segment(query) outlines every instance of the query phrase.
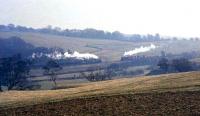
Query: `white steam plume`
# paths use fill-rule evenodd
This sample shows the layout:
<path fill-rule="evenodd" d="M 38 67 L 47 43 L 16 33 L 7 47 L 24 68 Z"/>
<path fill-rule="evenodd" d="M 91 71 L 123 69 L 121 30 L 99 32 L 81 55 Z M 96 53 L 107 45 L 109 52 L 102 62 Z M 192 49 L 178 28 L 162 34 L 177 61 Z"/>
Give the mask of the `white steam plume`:
<path fill-rule="evenodd" d="M 87 53 L 80 53 L 76 51 L 72 54 L 70 54 L 67 52 L 64 53 L 65 58 L 70 58 L 83 59 L 98 59 L 99 57 L 93 54 Z"/>
<path fill-rule="evenodd" d="M 147 47 L 142 46 L 138 48 L 133 49 L 135 50 L 128 51 L 124 53 L 124 56 L 130 56 L 140 53 L 147 52 L 156 48 L 157 47 L 153 44 L 149 45 L 151 46 L 145 46 Z"/>
<path fill-rule="evenodd" d="M 73 58 L 82 60 L 87 59 L 99 59 L 99 57 L 93 54 L 87 53 L 80 53 L 76 51 L 71 54 L 67 52 L 64 53 L 64 54 L 60 52 L 56 51 L 55 51 L 52 53 L 47 54 L 43 53 L 33 53 L 31 57 L 34 58 L 40 58 L 44 56 L 54 59 L 58 59 L 56 60 L 62 59 Z"/>

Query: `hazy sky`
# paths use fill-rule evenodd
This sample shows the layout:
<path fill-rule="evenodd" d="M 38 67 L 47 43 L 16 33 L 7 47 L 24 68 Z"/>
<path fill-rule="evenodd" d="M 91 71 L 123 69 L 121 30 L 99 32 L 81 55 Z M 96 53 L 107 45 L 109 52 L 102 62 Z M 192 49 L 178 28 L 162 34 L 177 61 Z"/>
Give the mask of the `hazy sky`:
<path fill-rule="evenodd" d="M 127 33 L 151 34 L 160 33 L 161 35 L 193 37 L 197 36 L 200 37 L 200 0 L 0 0 L 0 24 L 7 24 L 11 23 L 19 25 L 29 26 L 34 27 L 43 27 L 48 25 L 57 26 L 64 28 L 75 28 L 80 29 L 89 28 L 93 28 L 111 31 L 119 30 L 120 32 Z"/>

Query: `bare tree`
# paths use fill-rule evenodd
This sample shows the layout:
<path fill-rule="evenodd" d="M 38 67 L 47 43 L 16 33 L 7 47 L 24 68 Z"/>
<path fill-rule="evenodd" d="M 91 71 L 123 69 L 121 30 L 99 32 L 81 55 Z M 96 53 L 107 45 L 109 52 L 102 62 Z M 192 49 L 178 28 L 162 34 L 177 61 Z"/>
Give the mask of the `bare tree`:
<path fill-rule="evenodd" d="M 62 69 L 62 68 L 56 61 L 52 60 L 50 60 L 50 62 L 49 60 L 43 68 L 44 70 L 44 74 L 49 76 L 50 78 L 50 82 L 51 80 L 54 84 L 56 88 L 57 86 L 57 81 L 56 83 L 57 77 L 57 76 L 56 72 Z"/>

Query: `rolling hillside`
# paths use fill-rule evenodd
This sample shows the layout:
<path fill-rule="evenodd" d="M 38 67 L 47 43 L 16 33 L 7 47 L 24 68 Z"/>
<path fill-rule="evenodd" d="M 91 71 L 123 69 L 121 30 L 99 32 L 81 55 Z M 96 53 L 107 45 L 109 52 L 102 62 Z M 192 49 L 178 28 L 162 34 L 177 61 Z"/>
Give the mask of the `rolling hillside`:
<path fill-rule="evenodd" d="M 109 40 L 88 39 L 86 37 L 85 39 L 81 38 L 70 37 L 60 36 L 45 34 L 34 33 L 22 32 L 0 32 L 0 37 L 5 38 L 7 38 L 13 36 L 17 36 L 21 38 L 25 41 L 34 45 L 38 47 L 38 46 L 47 47 L 60 47 L 64 49 L 68 49 L 75 50 L 81 52 L 89 52 L 97 55 L 101 57 L 104 61 L 108 61 L 119 60 L 121 56 L 124 52 L 126 50 L 132 49 L 133 47 L 137 47 L 143 44 L 149 44 L 147 43 L 138 43 L 138 44 L 130 42 L 125 41 Z M 112 58 L 112 59 L 110 58 L 111 56 Z"/>
<path fill-rule="evenodd" d="M 32 44 L 37 47 L 39 46 L 46 47 L 60 47 L 66 50 L 69 49 L 74 50 L 80 52 L 89 52 L 98 55 L 103 61 L 107 62 L 114 61 L 118 61 L 123 55 L 125 51 L 133 50 L 134 48 L 139 47 L 143 45 L 144 46 L 151 44 L 152 42 L 137 42 L 112 40 L 102 39 L 103 40 L 95 39 L 81 38 L 69 37 L 61 36 L 46 34 L 37 33 L 25 32 L 0 32 L 0 38 L 7 38 L 13 36 L 17 36 L 21 38 L 25 41 Z M 151 55 L 160 55 L 161 50 L 162 51 L 166 51 L 167 53 L 178 54 L 185 52 L 198 51 L 200 50 L 200 41 L 193 41 L 185 40 L 173 41 L 167 40 L 169 41 L 157 41 L 153 42 L 159 48 L 144 54 Z"/>
<path fill-rule="evenodd" d="M 188 73 L 169 74 L 165 75 L 130 78 L 118 79 L 114 80 L 81 84 L 73 88 L 57 90 L 35 91 L 12 91 L 0 93 L 0 114 L 19 115 L 29 115 L 33 113 L 32 115 L 51 115 L 59 114 L 56 115 L 106 115 L 118 113 L 118 114 L 140 115 L 157 114 L 167 113 L 173 115 L 177 113 L 179 115 L 184 113 L 188 114 L 192 113 L 196 114 L 200 113 L 200 99 L 199 95 L 200 85 L 200 72 L 186 72 Z M 183 109 L 184 107 L 189 109 Z"/>

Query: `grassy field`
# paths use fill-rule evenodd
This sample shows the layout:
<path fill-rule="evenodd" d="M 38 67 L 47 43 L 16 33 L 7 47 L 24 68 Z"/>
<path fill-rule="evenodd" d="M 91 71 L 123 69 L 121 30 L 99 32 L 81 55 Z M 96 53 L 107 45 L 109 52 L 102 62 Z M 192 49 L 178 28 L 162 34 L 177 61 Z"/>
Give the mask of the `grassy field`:
<path fill-rule="evenodd" d="M 87 65 L 73 66 L 69 66 L 63 67 L 63 69 L 62 70 L 58 72 L 57 79 L 57 86 L 62 88 L 66 86 L 67 87 L 75 84 L 75 85 L 79 83 L 84 83 L 89 82 L 86 78 L 81 75 L 81 71 L 82 72 L 87 75 L 91 73 L 92 72 L 87 69 L 91 69 L 94 71 L 92 71 L 93 73 L 101 71 L 103 71 L 108 64 L 104 64 L 103 63 L 99 64 Z M 50 89 L 54 88 L 54 85 L 52 81 L 51 82 L 49 76 L 44 76 L 43 73 L 44 71 L 40 69 L 34 69 L 33 71 L 32 69 L 30 74 L 33 75 L 28 79 L 35 84 L 36 84 L 40 86 L 41 87 L 37 89 L 44 90 Z M 120 74 L 122 75 L 113 76 L 112 79 L 124 78 L 125 76 L 128 77 L 131 75 L 132 76 L 142 76 L 148 74 L 150 70 L 150 66 L 146 65 L 147 66 L 134 66 L 127 68 L 126 72 L 134 72 L 130 74 L 124 75 Z M 133 73 L 139 71 L 137 70 L 144 70 L 144 74 L 142 71 L 141 74 L 135 74 Z M 117 73 L 116 71 L 115 73 Z"/>
<path fill-rule="evenodd" d="M 170 74 L 158 76 L 149 76 L 145 77 L 129 78 L 119 79 L 107 81 L 88 83 L 84 84 L 84 83 L 78 85 L 78 84 L 73 88 L 57 90 L 51 90 L 29 91 L 12 91 L 0 93 L 0 107 L 3 108 L 10 107 L 14 107 L 28 105 L 39 104 L 47 102 L 58 101 L 66 99 L 73 99 L 77 98 L 106 95 L 126 94 L 144 93 L 155 92 L 165 92 L 169 91 L 173 92 L 180 91 L 196 91 L 200 90 L 200 72 L 189 72 L 185 73 L 175 74 Z"/>
<path fill-rule="evenodd" d="M 164 113 L 169 115 L 194 114 L 199 114 L 200 102 L 199 92 L 200 88 L 200 72 L 189 72 L 187 73 L 171 74 L 156 76 L 118 79 L 114 80 L 99 82 L 76 84 L 73 88 L 57 90 L 25 91 L 12 91 L 0 93 L 0 115 L 55 115 L 151 115 L 160 115 Z"/>

